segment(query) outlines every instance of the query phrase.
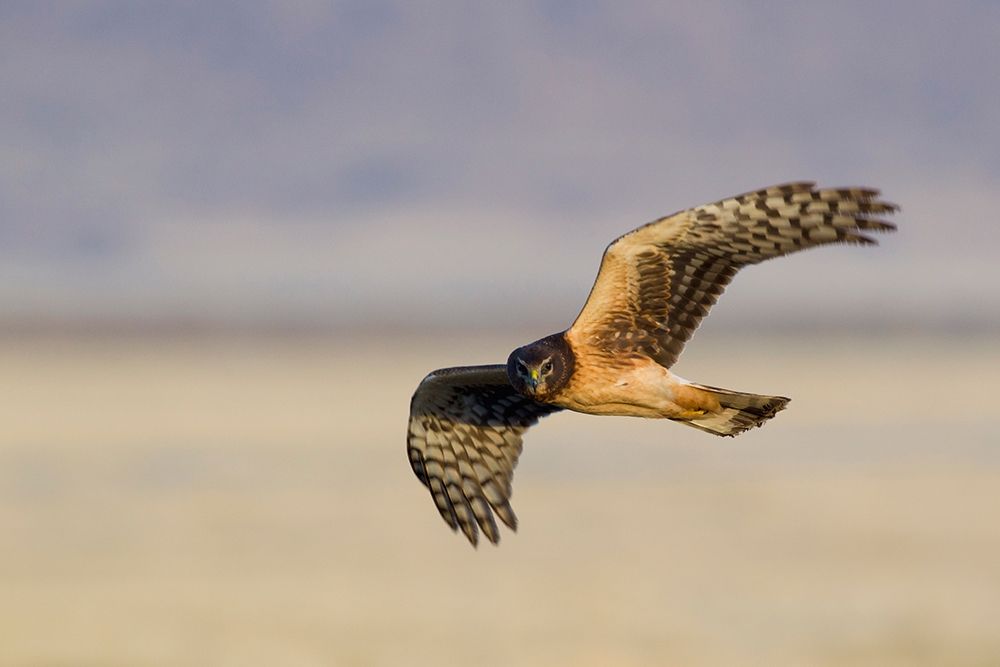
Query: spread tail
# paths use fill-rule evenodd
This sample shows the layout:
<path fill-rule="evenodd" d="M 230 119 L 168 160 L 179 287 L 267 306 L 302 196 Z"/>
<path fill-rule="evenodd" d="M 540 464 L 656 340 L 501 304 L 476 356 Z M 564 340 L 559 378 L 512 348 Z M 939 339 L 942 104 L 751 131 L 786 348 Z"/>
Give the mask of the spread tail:
<path fill-rule="evenodd" d="M 734 436 L 752 428 L 760 426 L 773 417 L 789 403 L 789 397 L 759 395 L 734 391 L 691 383 L 686 384 L 705 391 L 712 395 L 721 404 L 721 411 L 706 413 L 704 417 L 678 420 L 682 423 L 704 431 L 723 436 Z"/>

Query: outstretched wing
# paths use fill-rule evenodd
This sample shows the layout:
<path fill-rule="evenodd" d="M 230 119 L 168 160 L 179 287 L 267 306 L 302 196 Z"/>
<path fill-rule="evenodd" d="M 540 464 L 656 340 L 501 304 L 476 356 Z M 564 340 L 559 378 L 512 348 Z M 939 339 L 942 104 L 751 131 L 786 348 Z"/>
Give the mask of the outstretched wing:
<path fill-rule="evenodd" d="M 510 385 L 504 364 L 435 370 L 418 385 L 411 401 L 407 446 L 410 463 L 416 475 L 429 490 L 442 517 L 456 531 L 459 527 L 474 546 L 478 541 L 478 527 L 493 544 L 499 542 L 499 533 L 493 513 L 512 529 L 516 529 L 516 518 L 509 503 L 513 472 L 522 448 L 522 434 L 543 416 L 562 409 L 534 401 L 517 393 Z"/>
<path fill-rule="evenodd" d="M 832 243 L 875 244 L 874 240 L 861 232 L 893 231 L 896 227 L 874 216 L 894 213 L 898 206 L 878 200 L 879 190 L 864 188 L 815 189 L 813 182 L 802 182 L 775 186 L 686 210 L 657 220 L 615 239 L 606 249 L 597 278 L 585 306 L 567 334 L 576 347 L 586 346 L 619 354 L 638 353 L 649 357 L 670 368 L 708 311 L 740 268 L 807 248 Z"/>

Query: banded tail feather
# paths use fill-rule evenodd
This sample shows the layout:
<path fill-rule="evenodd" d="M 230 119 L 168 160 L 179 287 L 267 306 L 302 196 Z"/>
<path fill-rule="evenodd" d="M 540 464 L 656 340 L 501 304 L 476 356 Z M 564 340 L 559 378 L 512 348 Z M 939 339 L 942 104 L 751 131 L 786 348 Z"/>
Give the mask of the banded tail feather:
<path fill-rule="evenodd" d="M 760 395 L 735 391 L 688 382 L 687 384 L 707 392 L 719 401 L 721 408 L 718 412 L 708 413 L 703 417 L 691 420 L 681 419 L 675 420 L 703 431 L 722 436 L 734 436 L 752 428 L 759 427 L 772 418 L 789 403 L 790 399 L 782 396 Z"/>

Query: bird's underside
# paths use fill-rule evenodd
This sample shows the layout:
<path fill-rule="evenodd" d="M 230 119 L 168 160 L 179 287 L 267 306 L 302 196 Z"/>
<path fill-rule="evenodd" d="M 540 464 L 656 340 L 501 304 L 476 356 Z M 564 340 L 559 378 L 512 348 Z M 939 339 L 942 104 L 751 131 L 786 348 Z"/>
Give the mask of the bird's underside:
<path fill-rule="evenodd" d="M 788 398 L 731 391 L 684 381 L 669 371 L 700 322 L 740 268 L 811 247 L 829 244 L 875 244 L 866 233 L 892 231 L 894 226 L 878 217 L 898 210 L 895 205 L 878 200 L 878 190 L 866 188 L 816 189 L 812 183 L 801 182 L 767 188 L 666 216 L 623 235 L 608 245 L 588 300 L 571 328 L 515 350 L 505 364 L 435 370 L 420 383 L 412 399 L 407 444 L 410 463 L 419 480 L 429 489 L 440 514 L 454 530 L 461 529 L 472 544 L 477 544 L 479 529 L 495 544 L 500 539 L 494 515 L 514 530 L 517 521 L 510 505 L 512 475 L 521 451 L 523 433 L 542 417 L 563 409 L 592 414 L 671 419 L 716 435 L 735 435 L 765 422 L 788 404 Z"/>
<path fill-rule="evenodd" d="M 577 361 L 573 373 L 564 387 L 547 398 L 545 402 L 570 410 L 593 415 L 637 417 L 674 420 L 718 435 L 733 436 L 762 423 L 782 409 L 789 399 L 783 397 L 749 394 L 692 383 L 674 374 L 654 360 L 640 355 L 611 358 L 598 354 L 577 353 L 569 332 L 564 334 Z"/>

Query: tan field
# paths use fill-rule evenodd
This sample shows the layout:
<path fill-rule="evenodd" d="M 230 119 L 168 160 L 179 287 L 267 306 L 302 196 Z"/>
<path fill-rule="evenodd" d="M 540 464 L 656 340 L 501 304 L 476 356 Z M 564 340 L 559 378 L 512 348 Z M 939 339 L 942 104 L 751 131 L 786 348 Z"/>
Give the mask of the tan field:
<path fill-rule="evenodd" d="M 514 504 L 521 528 L 475 550 L 446 527 L 407 465 L 403 439 L 409 397 L 422 375 L 438 366 L 499 361 L 525 336 L 464 338 L 397 338 L 19 339 L 0 342 L 0 665 L 594 665 L 997 665 L 1000 653 L 1000 337 L 696 337 L 678 368 L 681 375 L 706 384 L 792 396 L 791 407 L 763 429 L 723 440 L 673 423 L 558 414 L 530 432 L 515 482 Z"/>

